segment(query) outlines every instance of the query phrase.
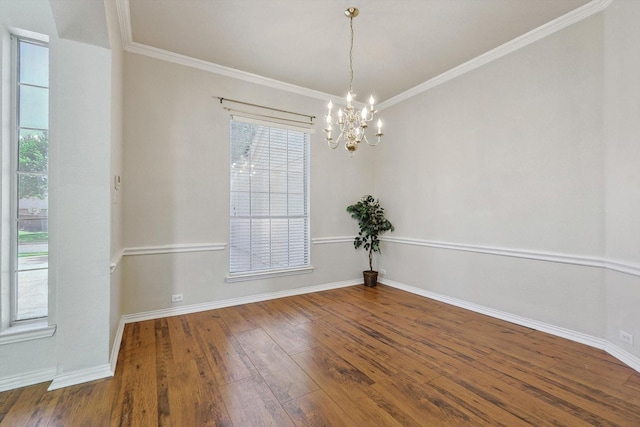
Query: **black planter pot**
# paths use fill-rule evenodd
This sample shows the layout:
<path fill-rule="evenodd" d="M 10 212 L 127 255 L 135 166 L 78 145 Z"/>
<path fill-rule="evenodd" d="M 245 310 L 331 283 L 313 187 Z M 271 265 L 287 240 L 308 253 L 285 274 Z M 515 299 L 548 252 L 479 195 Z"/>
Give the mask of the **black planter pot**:
<path fill-rule="evenodd" d="M 364 285 L 368 287 L 376 287 L 377 285 L 377 281 L 378 273 L 377 271 L 373 271 L 367 270 L 368 271 L 363 271 Z"/>

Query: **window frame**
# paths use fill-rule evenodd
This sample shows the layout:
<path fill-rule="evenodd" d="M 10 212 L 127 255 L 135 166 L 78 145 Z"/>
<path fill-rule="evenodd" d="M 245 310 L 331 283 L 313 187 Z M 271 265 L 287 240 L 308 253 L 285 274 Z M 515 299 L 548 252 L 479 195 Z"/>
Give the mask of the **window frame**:
<path fill-rule="evenodd" d="M 229 145 L 230 149 L 229 164 L 229 219 L 229 259 L 228 266 L 230 271 L 224 280 L 229 283 L 244 281 L 311 273 L 315 269 L 311 264 L 311 218 L 310 195 L 311 188 L 310 181 L 311 136 L 313 129 L 277 122 L 255 119 L 251 117 L 232 116 L 229 125 Z M 299 132 L 303 134 L 304 141 L 303 172 L 305 185 L 304 202 L 306 206 L 306 213 L 303 217 L 306 224 L 305 231 L 305 252 L 306 264 L 302 265 L 280 268 L 257 269 L 235 272 L 231 272 L 232 254 L 232 240 L 231 231 L 233 219 L 239 217 L 232 214 L 233 198 L 232 190 L 233 180 L 233 135 L 232 128 L 235 121 L 274 129 Z M 268 217 L 282 218 L 282 216 L 269 214 Z M 254 215 L 264 219 L 265 215 Z M 286 215 L 291 216 L 300 217 L 300 215 Z M 255 216 L 249 213 L 249 218 Z"/>
<path fill-rule="evenodd" d="M 0 200 L 0 210 L 2 214 L 2 222 L 0 226 L 0 239 L 4 254 L 0 258 L 2 273 L 0 277 L 0 345 L 49 337 L 55 333 L 56 326 L 51 323 L 51 296 L 50 263 L 47 263 L 47 316 L 25 319 L 17 319 L 17 282 L 18 262 L 18 198 L 19 137 L 20 133 L 19 112 L 20 106 L 19 95 L 19 42 L 47 47 L 49 69 L 51 69 L 51 49 L 48 35 L 12 28 L 0 37 L 9 41 L 3 44 L 9 52 L 2 57 L 3 67 L 8 72 L 3 76 L 2 99 L 2 107 L 10 111 L 2 114 L 2 145 L 0 170 L 1 174 L 0 182 L 7 195 Z M 51 85 L 49 80 L 46 87 L 48 100 L 47 111 L 47 136 L 50 137 L 50 111 Z M 50 200 L 47 202 L 47 222 L 49 224 Z M 45 175 L 50 178 L 50 168 L 48 163 Z M 48 236 L 48 251 L 50 255 L 51 240 Z M 47 152 L 48 159 L 51 151 L 48 145 Z M 47 193 L 50 189 L 50 179 L 48 182 Z M 38 132 L 42 128 L 33 128 Z"/>

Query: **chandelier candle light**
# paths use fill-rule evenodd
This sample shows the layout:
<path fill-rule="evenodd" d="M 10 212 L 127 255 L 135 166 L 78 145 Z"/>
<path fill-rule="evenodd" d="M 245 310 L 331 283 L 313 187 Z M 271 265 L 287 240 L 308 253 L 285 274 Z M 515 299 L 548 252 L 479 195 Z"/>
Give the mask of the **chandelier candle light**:
<path fill-rule="evenodd" d="M 368 127 L 368 122 L 372 121 L 375 113 L 373 95 L 369 100 L 369 108 L 365 105 L 361 111 L 356 111 L 353 105 L 355 95 L 352 88 L 353 78 L 353 43 L 354 39 L 353 24 L 353 18 L 359 15 L 359 10 L 353 6 L 345 10 L 345 14 L 350 20 L 350 27 L 351 33 L 349 57 L 350 73 L 350 83 L 349 90 L 347 94 L 347 105 L 343 112 L 341 107 L 337 113 L 337 120 L 333 114 L 333 104 L 329 100 L 328 111 L 326 117 L 326 128 L 324 129 L 328 145 L 333 149 L 337 148 L 341 141 L 344 141 L 344 145 L 350 156 L 352 157 L 357 149 L 360 142 L 365 141 L 368 145 L 373 146 L 378 145 L 383 135 L 382 130 L 382 122 L 378 118 L 377 125 L 376 141 L 372 143 L 368 141 L 365 132 Z M 332 136 L 333 125 L 339 126 L 340 133 L 335 142 Z"/>

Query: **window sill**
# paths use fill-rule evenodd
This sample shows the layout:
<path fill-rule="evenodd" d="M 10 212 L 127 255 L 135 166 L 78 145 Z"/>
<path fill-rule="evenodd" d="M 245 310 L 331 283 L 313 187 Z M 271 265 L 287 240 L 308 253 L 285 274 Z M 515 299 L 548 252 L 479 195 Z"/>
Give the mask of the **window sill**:
<path fill-rule="evenodd" d="M 313 266 L 282 270 L 273 270 L 257 272 L 230 274 L 225 278 L 225 282 L 230 283 L 255 280 L 293 275 L 308 274 L 313 272 L 314 268 Z"/>
<path fill-rule="evenodd" d="M 24 325 L 12 326 L 0 332 L 0 346 L 3 345 L 27 341 L 45 338 L 53 336 L 56 330 L 56 325 L 50 325 L 45 322 L 41 322 Z"/>

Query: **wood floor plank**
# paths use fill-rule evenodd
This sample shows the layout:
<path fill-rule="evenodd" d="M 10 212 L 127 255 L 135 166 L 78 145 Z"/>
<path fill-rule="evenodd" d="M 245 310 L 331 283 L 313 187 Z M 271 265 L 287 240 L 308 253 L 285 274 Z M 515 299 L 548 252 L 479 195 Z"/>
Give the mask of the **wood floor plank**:
<path fill-rule="evenodd" d="M 323 347 L 319 347 L 312 350 L 291 356 L 327 394 L 334 397 L 334 401 L 344 410 L 348 412 L 357 425 L 376 426 L 398 426 L 402 425 L 374 401 L 362 390 L 376 383 L 373 380 L 330 350 Z"/>
<path fill-rule="evenodd" d="M 292 298 L 283 298 L 281 299 L 274 299 L 258 303 L 259 306 L 269 313 L 278 313 L 281 319 L 285 320 L 289 323 L 294 326 L 300 323 L 312 322 L 312 317 L 301 311 L 296 308 L 295 305 L 290 304 L 287 300 Z"/>
<path fill-rule="evenodd" d="M 261 377 L 257 375 L 234 382 L 226 384 L 221 387 L 221 394 L 230 415 L 234 426 L 267 426 L 280 427 L 295 426 L 284 409 L 279 403 L 267 385 Z"/>
<path fill-rule="evenodd" d="M 195 338 L 193 326 L 190 316 L 174 316 L 166 318 L 169 336 L 167 337 L 170 341 L 172 350 L 172 356 L 174 363 L 179 364 L 187 362 L 203 355 L 204 351 Z"/>
<path fill-rule="evenodd" d="M 157 423 L 158 427 L 171 427 L 169 396 L 168 371 L 170 367 L 174 363 L 167 319 L 158 319 L 154 321 L 156 340 L 156 370 L 157 413 Z"/>
<path fill-rule="evenodd" d="M 506 382 L 498 380 L 490 374 L 486 368 L 478 360 L 458 370 L 458 375 L 448 378 L 470 391 L 503 408 L 519 418 L 535 426 L 552 425 L 560 425 L 576 427 L 591 425 L 580 419 L 544 400 L 532 398 L 527 392 Z"/>
<path fill-rule="evenodd" d="M 634 374 L 630 376 L 628 380 L 624 383 L 624 386 L 630 389 L 640 392 L 640 374 L 638 373 L 634 373 Z"/>
<path fill-rule="evenodd" d="M 25 392 L 28 388 L 27 386 L 23 388 L 10 390 L 0 393 L 0 423 L 5 418 L 8 412 L 14 408 L 20 398 L 21 394 Z M 24 398 L 20 400 L 24 403 L 25 402 L 29 402 L 30 398 Z"/>
<path fill-rule="evenodd" d="M 371 314 L 365 309 L 361 308 L 356 305 L 345 302 L 339 298 L 334 300 L 330 298 L 326 298 L 329 300 L 323 306 L 327 312 L 336 316 L 342 318 L 346 320 L 353 320 L 357 321 Z"/>
<path fill-rule="evenodd" d="M 363 426 L 592 426 L 640 426 L 640 374 L 603 351 L 385 286 L 370 288 L 356 286 L 238 306 L 128 324 L 124 328 L 115 377 L 48 392 L 46 383 L 0 393 L 0 425 L 13 427 L 156 426 L 213 426 L 236 427 L 265 425 L 284 426 L 328 425 Z"/>
<path fill-rule="evenodd" d="M 282 314 L 276 311 L 271 311 L 264 308 L 268 306 L 253 303 L 250 307 L 251 314 L 253 319 L 263 330 L 267 332 L 274 341 L 288 354 L 293 354 L 311 349 L 318 344 L 313 337 L 306 334 L 301 330 L 296 328 L 296 326 L 288 322 L 286 317 Z"/>
<path fill-rule="evenodd" d="M 122 364 L 117 366 L 118 374 L 122 379 L 121 390 L 117 395 L 112 416 L 112 425 L 119 426 L 139 426 L 156 425 L 158 416 L 157 396 L 155 327 L 154 321 L 150 320 L 126 326 L 125 331 L 130 331 L 129 336 L 133 345 L 124 350 L 121 350 Z"/>
<path fill-rule="evenodd" d="M 62 390 L 57 390 L 50 392 L 46 392 L 47 384 L 40 384 L 38 391 L 42 393 L 37 402 L 31 416 L 24 425 L 36 427 L 48 425 L 59 402 L 63 392 Z M 7 425 L 13 425 L 8 420 Z M 3 425 L 1 419 L 0 421 L 0 425 Z M 103 410 L 107 410 L 106 406 Z"/>
<path fill-rule="evenodd" d="M 291 306 L 303 313 L 306 317 L 312 321 L 330 314 L 328 311 L 323 308 L 322 304 L 316 301 L 312 298 L 308 298 L 304 295 L 300 295 L 294 297 L 286 298 L 285 303 Z"/>
<path fill-rule="evenodd" d="M 180 426 L 196 426 L 200 427 L 215 426 L 232 426 L 231 421 L 224 405 L 220 391 L 209 371 L 210 367 L 204 357 L 197 359 L 182 362 L 171 367 L 168 379 L 169 387 L 169 395 L 170 417 L 173 425 Z"/>
<path fill-rule="evenodd" d="M 197 369 L 195 360 L 177 362 L 175 361 L 168 366 L 166 377 L 167 385 L 167 406 L 168 410 L 166 414 L 167 421 L 176 426 L 187 425 L 196 425 L 196 393 L 197 387 L 193 387 L 191 382 L 199 377 L 195 374 Z"/>
<path fill-rule="evenodd" d="M 416 383 L 424 383 L 434 378 L 440 374 L 414 358 L 394 347 L 381 344 L 374 349 L 362 345 L 358 342 L 342 334 L 339 329 L 334 328 L 324 322 L 314 322 L 313 328 L 310 326 L 311 331 L 319 341 L 356 367 L 374 380 L 385 380 L 402 372 L 410 376 Z"/>
<path fill-rule="evenodd" d="M 18 390 L 5 392 L 7 396 L 4 400 L 3 407 L 4 414 L 0 418 L 0 425 L 17 426 L 39 425 L 46 426 L 49 420 L 62 391 L 55 392 L 50 395 L 46 391 L 48 384 L 44 383 L 31 386 Z M 35 411 L 31 405 L 33 401 L 37 401 L 37 408 Z"/>
<path fill-rule="evenodd" d="M 79 385 L 68 387 L 63 390 L 55 409 L 47 426 L 48 427 L 84 426 L 107 427 L 110 425 L 110 399 L 107 398 L 109 393 L 109 381 L 103 380 L 92 383 Z M 87 405 L 91 405 L 91 411 L 86 411 Z"/>
<path fill-rule="evenodd" d="M 525 426 L 531 425 L 524 420 L 501 407 L 491 395 L 478 393 L 466 386 L 458 384 L 447 376 L 441 376 L 430 382 L 429 385 L 437 390 L 443 398 L 450 402 L 450 405 L 467 414 L 468 418 L 481 425 L 488 425 L 508 427 Z"/>
<path fill-rule="evenodd" d="M 542 373 L 530 371 L 518 364 L 513 364 L 513 360 L 494 354 L 488 356 L 481 361 L 485 366 L 492 367 L 500 379 L 527 392 L 536 399 L 540 399 L 561 408 L 568 413 L 593 425 L 609 426 L 622 425 L 629 425 L 634 419 L 638 421 L 638 413 L 629 413 L 605 401 L 599 401 L 586 394 L 585 390 L 572 388 L 570 385 L 561 383 L 554 376 L 546 376 Z"/>
<path fill-rule="evenodd" d="M 234 334 L 259 327 L 253 320 L 251 317 L 250 311 L 247 305 L 242 305 L 238 306 L 228 307 L 216 310 L 225 323 L 228 327 L 232 334 Z"/>
<path fill-rule="evenodd" d="M 230 333 L 225 331 L 226 326 L 216 313 L 205 312 L 188 315 L 196 332 L 196 338 L 199 344 L 204 350 L 204 354 L 210 365 L 217 382 L 220 385 L 251 377 L 256 375 L 257 371 L 235 339 Z"/>
<path fill-rule="evenodd" d="M 381 353 L 374 355 L 357 344 L 345 339 L 341 337 L 340 333 L 328 327 L 320 322 L 314 322 L 312 326 L 303 325 L 299 325 L 298 328 L 308 327 L 311 334 L 325 347 L 330 349 L 344 359 L 349 361 L 352 365 L 375 381 L 381 380 L 396 375 L 398 371 L 388 364 L 389 357 L 385 354 Z"/>
<path fill-rule="evenodd" d="M 283 404 L 283 406 L 293 421 L 296 426 L 323 427 L 327 426 L 338 427 L 351 427 L 357 424 L 350 418 L 348 413 L 341 408 L 322 390 L 317 390 L 308 394 L 292 400 Z"/>
<path fill-rule="evenodd" d="M 590 390 L 594 397 L 606 399 L 614 399 L 619 400 L 621 405 L 627 405 L 640 414 L 640 392 L 635 395 L 620 386 L 625 384 L 627 378 L 622 373 L 631 375 L 631 368 L 625 367 L 620 367 L 619 372 L 611 373 L 608 368 L 603 372 L 598 369 L 593 369 L 592 364 L 586 365 L 562 362 L 549 369 L 549 373 L 561 378 L 563 382 L 578 384 Z"/>
<path fill-rule="evenodd" d="M 441 352 L 442 347 L 429 341 L 425 340 L 401 349 L 404 353 L 415 358 L 428 367 L 441 375 L 455 375 L 461 366 L 472 361 L 472 360 L 465 355 L 452 353 L 451 351 Z"/>
<path fill-rule="evenodd" d="M 195 389 L 193 393 L 195 397 L 196 426 L 216 426 L 220 427 L 233 426 L 230 417 L 221 394 L 221 390 L 216 381 L 208 361 L 205 357 L 199 357 L 194 362 L 196 365 L 199 379 L 195 378 L 190 382 L 195 385 Z"/>
<path fill-rule="evenodd" d="M 275 343 L 268 334 L 261 329 L 253 329 L 236 335 L 238 341 L 264 380 L 268 385 L 279 402 L 285 402 L 302 396 L 318 389 L 318 385 L 296 364 L 282 348 Z"/>
<path fill-rule="evenodd" d="M 446 400 L 438 391 L 428 384 L 418 384 L 411 379 L 404 375 L 399 375 L 391 381 L 385 381 L 374 384 L 371 388 L 392 405 L 403 410 L 405 417 L 402 424 L 424 426 L 479 426 L 480 424 Z"/>

